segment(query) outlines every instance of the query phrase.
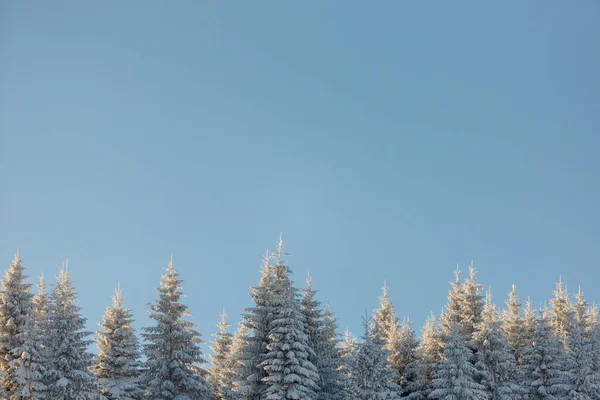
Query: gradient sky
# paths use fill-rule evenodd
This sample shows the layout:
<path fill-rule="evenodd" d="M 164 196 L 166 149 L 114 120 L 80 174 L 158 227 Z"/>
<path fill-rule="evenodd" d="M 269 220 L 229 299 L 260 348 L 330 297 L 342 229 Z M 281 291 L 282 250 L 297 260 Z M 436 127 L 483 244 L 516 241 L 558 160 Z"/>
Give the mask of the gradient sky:
<path fill-rule="evenodd" d="M 341 327 L 361 335 L 361 318 L 376 306 L 384 278 L 400 315 L 410 314 L 418 330 L 428 313 L 441 311 L 456 262 L 465 270 L 473 259 L 483 284 L 491 286 L 497 303 L 503 302 L 512 282 L 538 305 L 550 297 L 560 274 L 573 291 L 579 283 L 590 301 L 600 301 L 598 253 L 600 246 L 600 5 L 597 1 L 461 2 L 327 2 L 315 1 L 209 2 L 183 1 L 60 1 L 50 2 L 4 1 L 0 3 L 0 265 L 7 268 L 18 247 L 32 280 L 43 272 L 52 279 L 67 257 L 89 327 L 95 329 L 119 281 L 141 326 L 149 323 L 144 313 L 171 253 L 184 281 L 185 298 L 204 337 L 209 339 L 223 306 L 235 324 L 243 308 L 251 305 L 248 288 L 259 281 L 261 258 L 283 232 L 298 286 L 310 270 L 321 300 L 329 299 Z"/>

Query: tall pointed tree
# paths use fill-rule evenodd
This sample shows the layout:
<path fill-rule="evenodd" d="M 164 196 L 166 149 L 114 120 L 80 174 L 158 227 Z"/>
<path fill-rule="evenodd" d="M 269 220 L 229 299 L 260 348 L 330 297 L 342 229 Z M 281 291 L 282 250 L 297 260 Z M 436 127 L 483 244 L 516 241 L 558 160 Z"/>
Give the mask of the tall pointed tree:
<path fill-rule="evenodd" d="M 389 361 L 390 351 L 385 348 L 385 341 L 380 333 L 376 322 L 372 322 L 365 320 L 365 333 L 363 337 L 363 341 L 359 344 L 356 358 L 352 368 L 352 388 L 354 398 L 362 400 L 387 400 L 398 399 L 400 395 L 400 388 L 396 383 L 398 380 L 398 374 Z"/>
<path fill-rule="evenodd" d="M 244 363 L 244 352 L 247 347 L 247 342 L 250 335 L 248 330 L 244 324 L 240 323 L 236 331 L 233 336 L 229 354 L 229 359 L 230 363 L 229 366 L 231 373 L 232 393 L 231 391 L 232 399 L 245 399 L 245 397 L 239 393 L 236 389 L 235 383 L 241 381 L 249 375 L 250 371 Z"/>
<path fill-rule="evenodd" d="M 144 353 L 146 357 L 144 380 L 146 387 L 146 400 L 196 400 L 209 398 L 208 384 L 205 379 L 205 372 L 201 366 L 205 363 L 199 345 L 203 342 L 200 335 L 196 330 L 196 324 L 183 318 L 191 316 L 187 306 L 180 302 L 182 295 L 182 283 L 171 259 L 157 289 L 158 297 L 152 305 L 149 317 L 155 321 L 155 325 L 143 328 L 143 336 L 147 343 L 144 347 Z"/>
<path fill-rule="evenodd" d="M 388 293 L 388 289 L 385 281 L 382 290 L 382 294 L 379 298 L 381 306 L 373 311 L 373 318 L 378 325 L 380 334 L 386 342 L 386 346 L 390 352 L 393 352 L 393 344 L 392 336 L 397 335 L 397 333 L 399 322 L 395 308 Z"/>
<path fill-rule="evenodd" d="M 113 306 L 106 309 L 103 321 L 98 325 L 103 329 L 97 332 L 96 340 L 98 351 L 96 358 L 97 362 L 92 368 L 98 379 L 101 393 L 109 400 L 135 400 L 143 398 L 143 391 L 140 381 L 141 364 L 139 360 L 140 354 L 138 341 L 133 326 L 134 319 L 131 311 L 123 306 L 125 297 L 119 285 L 113 298 Z"/>
<path fill-rule="evenodd" d="M 503 312 L 502 327 L 506 336 L 506 340 L 509 345 L 516 363 L 520 363 L 523 350 L 525 343 L 523 320 L 522 311 L 523 303 L 519 298 L 519 294 L 516 289 L 516 285 L 512 285 L 512 289 L 509 293 L 506 303 L 506 308 Z"/>
<path fill-rule="evenodd" d="M 342 376 L 344 391 L 349 394 L 354 386 L 353 379 L 353 373 L 352 368 L 356 360 L 358 347 L 357 339 L 353 336 L 349 330 L 346 330 L 339 344 L 339 351 L 342 363 L 339 370 Z"/>
<path fill-rule="evenodd" d="M 221 313 L 221 320 L 217 326 L 219 330 L 214 335 L 215 339 L 210 347 L 212 351 L 210 357 L 212 365 L 208 370 L 208 380 L 212 397 L 213 399 L 222 400 L 229 400 L 234 398 L 233 387 L 233 370 L 231 350 L 233 339 L 233 335 L 228 330 L 230 324 L 227 320 L 225 312 Z"/>
<path fill-rule="evenodd" d="M 30 291 L 31 285 L 27 283 L 21 258 L 17 252 L 1 283 L 2 289 L 0 293 L 0 371 L 4 371 L 7 375 L 0 377 L 1 387 L 9 396 L 18 389 L 14 379 L 19 364 L 11 361 L 21 357 L 21 350 L 24 344 L 26 327 L 32 317 L 32 295 Z"/>
<path fill-rule="evenodd" d="M 300 307 L 296 291 L 289 276 L 291 272 L 287 264 L 283 263 L 283 242 L 280 238 L 277 254 L 277 261 L 274 267 L 274 279 L 272 296 L 273 316 L 269 326 L 269 333 L 267 337 L 267 350 L 266 359 L 261 364 L 267 374 L 263 380 L 267 383 L 266 397 L 271 400 L 287 399 L 306 400 L 312 400 L 316 398 L 316 393 L 319 389 L 318 385 L 319 377 L 316 366 L 309 360 L 316 355 L 309 344 L 309 339 L 305 332 L 305 319 Z"/>
<path fill-rule="evenodd" d="M 481 322 L 485 299 L 483 293 L 483 287 L 478 280 L 476 269 L 471 265 L 469 268 L 469 276 L 465 281 L 463 285 L 464 299 L 462 310 L 462 314 L 460 326 L 460 333 L 466 338 L 470 339 L 477 328 L 475 326 Z"/>
<path fill-rule="evenodd" d="M 266 360 L 267 352 L 267 338 L 270 329 L 269 325 L 273 318 L 273 307 L 271 303 L 274 282 L 272 256 L 268 251 L 263 259 L 261 270 L 262 275 L 258 286 L 252 287 L 250 295 L 254 303 L 252 307 L 246 308 L 243 317 L 242 325 L 247 333 L 246 337 L 240 337 L 240 343 L 244 345 L 236 352 L 238 366 L 234 386 L 234 391 L 248 400 L 262 400 L 268 387 L 263 379 L 268 375 L 261 365 Z"/>
<path fill-rule="evenodd" d="M 317 372 L 319 376 L 317 395 L 316 399 L 323 400 L 336 400 L 344 398 L 343 384 L 339 370 L 341 363 L 339 352 L 336 346 L 337 340 L 335 319 L 327 306 L 325 313 L 322 311 L 320 302 L 315 297 L 316 291 L 312 289 L 312 277 L 309 276 L 306 281 L 306 285 L 301 302 L 302 311 L 305 318 L 305 331 L 308 337 L 309 346 L 313 349 L 314 355 L 308 358 L 311 363 L 317 368 Z"/>
<path fill-rule="evenodd" d="M 465 294 L 460 279 L 460 272 L 458 265 L 454 273 L 455 281 L 450 283 L 451 286 L 448 293 L 448 301 L 440 317 L 440 324 L 441 332 L 444 337 L 448 337 L 452 332 L 455 326 L 462 323 L 464 305 L 465 301 Z"/>
<path fill-rule="evenodd" d="M 488 292 L 482 315 L 482 320 L 475 326 L 476 330 L 473 334 L 472 343 L 476 351 L 475 356 L 475 365 L 478 371 L 480 383 L 484 385 L 489 396 L 490 400 L 517 400 L 521 398 L 522 391 L 516 382 L 516 364 L 504 331 L 490 292 Z"/>
<path fill-rule="evenodd" d="M 417 349 L 416 356 L 416 360 L 408 365 L 406 374 L 412 377 L 410 383 L 404 388 L 405 396 L 411 400 L 422 400 L 427 398 L 433 389 L 432 384 L 436 372 L 442 355 L 443 349 L 442 334 L 436 323 L 435 317 L 432 313 L 427 319 L 422 331 L 422 337 Z"/>
<path fill-rule="evenodd" d="M 416 379 L 416 376 L 407 371 L 407 367 L 417 360 L 417 348 L 419 343 L 416 338 L 414 329 L 409 318 L 405 318 L 400 324 L 398 331 L 398 338 L 397 343 L 394 347 L 394 353 L 392 356 L 392 362 L 398 372 L 400 379 L 400 384 L 403 389 L 411 387 Z M 405 396 L 408 393 L 404 392 Z"/>
<path fill-rule="evenodd" d="M 549 301 L 550 305 L 549 309 L 547 311 L 547 315 L 554 332 L 554 334 L 560 341 L 564 349 L 566 349 L 571 327 L 573 326 L 575 317 L 573 312 L 572 305 L 566 287 L 561 278 L 556 284 L 556 287 L 554 291 L 554 297 Z"/>
<path fill-rule="evenodd" d="M 77 294 L 70 278 L 67 266 L 61 268 L 56 284 L 51 293 L 44 329 L 47 329 L 46 367 L 46 374 L 45 378 L 47 389 L 44 395 L 44 400 L 90 400 L 100 398 L 95 377 L 89 369 L 93 364 L 93 355 L 87 350 L 92 341 L 89 338 L 92 333 L 86 330 L 86 318 L 81 316 L 81 310 L 77 303 Z"/>

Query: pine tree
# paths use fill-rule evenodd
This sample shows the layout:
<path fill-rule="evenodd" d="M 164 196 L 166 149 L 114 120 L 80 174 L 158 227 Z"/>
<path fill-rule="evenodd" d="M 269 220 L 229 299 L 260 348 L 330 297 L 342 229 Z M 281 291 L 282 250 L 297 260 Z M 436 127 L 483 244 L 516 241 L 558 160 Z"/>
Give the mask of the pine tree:
<path fill-rule="evenodd" d="M 477 328 L 475 326 L 481 322 L 484 303 L 483 286 L 478 283 L 478 279 L 475 268 L 471 265 L 469 268 L 469 276 L 465 281 L 463 285 L 464 299 L 462 310 L 462 314 L 460 326 L 460 333 L 466 338 L 470 339 Z"/>
<path fill-rule="evenodd" d="M 416 356 L 416 360 L 407 366 L 406 374 L 410 376 L 410 384 L 404 388 L 406 398 L 413 400 L 422 400 L 427 398 L 433 389 L 432 384 L 436 372 L 442 355 L 443 349 L 442 334 L 436 323 L 435 317 L 430 314 L 422 330 L 422 337 L 417 349 Z"/>
<path fill-rule="evenodd" d="M 229 324 L 226 318 L 224 311 L 221 315 L 221 320 L 217 326 L 220 330 L 214 334 L 215 338 L 211 347 L 212 353 L 210 357 L 212 365 L 209 369 L 208 381 L 213 399 L 224 400 L 232 399 L 235 397 L 233 391 L 233 383 L 234 373 L 232 367 L 231 350 L 233 339 L 233 335 L 228 332 Z"/>
<path fill-rule="evenodd" d="M 352 366 L 352 390 L 354 398 L 362 400 L 386 400 L 399 398 L 400 387 L 396 383 L 398 379 L 397 371 L 393 367 L 389 361 L 390 351 L 385 348 L 385 340 L 380 332 L 376 322 L 371 323 L 365 319 L 365 333 L 363 337 L 363 341 L 358 345 L 357 355 Z"/>
<path fill-rule="evenodd" d="M 159 293 L 158 298 L 151 306 L 150 318 L 156 321 L 155 326 L 143 328 L 143 337 L 148 342 L 144 346 L 144 352 L 146 356 L 144 380 L 146 387 L 146 400 L 196 400 L 209 398 L 208 386 L 205 379 L 205 372 L 201 366 L 205 363 L 199 346 L 202 342 L 200 334 L 195 330 L 195 324 L 182 318 L 191 316 L 187 306 L 179 302 L 183 294 L 178 272 L 173 266 L 172 257 L 157 289 Z"/>
<path fill-rule="evenodd" d="M 28 319 L 24 328 L 20 335 L 19 339 L 23 344 L 15 350 L 15 354 L 22 354 L 19 358 L 13 359 L 10 363 L 15 371 L 14 382 L 15 388 L 10 400 L 33 400 L 42 399 L 43 393 L 46 389 L 44 382 L 44 378 L 46 370 L 44 366 L 46 360 L 43 356 L 43 350 L 41 339 L 41 333 L 35 321 L 35 315 Z"/>
<path fill-rule="evenodd" d="M 394 347 L 395 351 L 391 358 L 398 372 L 400 379 L 400 384 L 403 389 L 411 387 L 416 379 L 415 375 L 408 372 L 406 368 L 417 360 L 417 349 L 419 342 L 416 340 L 415 333 L 409 318 L 405 318 L 399 327 L 397 343 Z M 407 395 L 409 393 L 403 391 L 403 394 Z"/>
<path fill-rule="evenodd" d="M 469 360 L 473 357 L 472 351 L 462 343 L 462 337 L 459 333 L 457 325 L 449 337 L 444 349 L 443 358 L 439 363 L 438 371 L 435 374 L 433 385 L 434 390 L 428 396 L 429 399 L 449 400 L 487 400 L 488 396 L 483 385 L 479 384 L 475 380 L 478 374 L 477 370 Z"/>
<path fill-rule="evenodd" d="M 554 298 L 550 299 L 550 308 L 546 311 L 555 335 L 560 341 L 564 349 L 566 348 L 571 328 L 574 322 L 574 314 L 567 290 L 561 278 L 557 283 L 554 293 Z"/>
<path fill-rule="evenodd" d="M 506 340 L 509 345 L 516 363 L 520 364 L 523 350 L 525 345 L 523 318 L 521 311 L 524 303 L 519 300 L 519 294 L 516 289 L 516 285 L 512 285 L 506 305 L 507 308 L 503 311 L 502 327 L 506 336 Z"/>
<path fill-rule="evenodd" d="M 248 400 L 262 400 L 266 392 L 267 386 L 264 379 L 267 375 L 261 364 L 265 361 L 267 353 L 267 337 L 269 333 L 269 325 L 273 318 L 273 308 L 271 303 L 274 281 L 273 273 L 272 256 L 267 251 L 261 269 L 262 276 L 258 286 L 252 287 L 250 295 L 254 303 L 253 307 L 245 309 L 246 313 L 242 315 L 243 319 L 242 324 L 248 333 L 246 337 L 240 339 L 244 346 L 237 351 L 238 366 L 234 385 L 234 391 Z"/>
<path fill-rule="evenodd" d="M 534 400 L 547 400 L 565 395 L 563 385 L 563 377 L 561 348 L 559 340 L 554 335 L 551 326 L 547 318 L 543 315 L 538 315 L 535 321 L 535 330 L 533 336 L 534 339 L 532 343 L 525 347 L 523 355 L 525 376 L 523 378 L 522 385 L 527 394 L 527 399 Z"/>
<path fill-rule="evenodd" d="M 48 311 L 48 301 L 47 288 L 48 286 L 45 282 L 45 278 L 43 274 L 41 275 L 39 284 L 37 286 L 38 290 L 37 294 L 33 298 L 33 306 L 35 311 L 36 321 L 39 325 L 40 321 L 44 320 Z"/>
<path fill-rule="evenodd" d="M 346 330 L 344 334 L 343 339 L 338 345 L 340 357 L 342 362 L 339 370 L 342 377 L 343 386 L 345 393 L 350 393 L 354 386 L 352 372 L 352 367 L 356 361 L 358 347 L 358 343 L 355 337 L 351 333 L 350 331 Z"/>
<path fill-rule="evenodd" d="M 465 301 L 465 295 L 463 287 L 460 281 L 460 272 L 458 265 L 454 273 L 455 278 L 454 282 L 450 282 L 451 287 L 448 293 L 448 300 L 444 310 L 440 317 L 440 326 L 442 335 L 442 339 L 448 337 L 452 332 L 455 326 L 462 323 L 464 305 Z"/>
<path fill-rule="evenodd" d="M 5 274 L 0 293 L 0 371 L 6 372 L 5 376 L 1 378 L 1 387 L 9 396 L 18 389 L 15 379 L 15 375 L 20 364 L 11 362 L 21 356 L 20 350 L 24 345 L 26 326 L 32 316 L 32 295 L 30 291 L 31 285 L 25 282 L 26 277 L 18 251 Z"/>
<path fill-rule="evenodd" d="M 475 366 L 479 372 L 479 383 L 484 385 L 489 396 L 490 400 L 505 400 L 520 399 L 522 391 L 515 382 L 516 376 L 516 364 L 505 334 L 502 328 L 500 319 L 492 300 L 491 293 L 488 293 L 482 314 L 482 321 L 476 325 L 476 330 L 473 334 L 472 342 L 475 349 Z"/>
<path fill-rule="evenodd" d="M 47 345 L 45 358 L 46 368 L 45 382 L 47 389 L 44 395 L 44 400 L 90 400 L 100 398 L 96 381 L 89 369 L 93 364 L 93 355 L 86 350 L 92 341 L 87 338 L 92 334 L 84 330 L 86 326 L 86 318 L 82 317 L 76 299 L 77 295 L 69 276 L 68 267 L 62 267 L 57 282 L 50 295 L 48 311 L 44 328 L 47 329 Z"/>
<path fill-rule="evenodd" d="M 394 345 L 393 336 L 397 336 L 399 321 L 395 309 L 395 307 L 392 303 L 387 291 L 387 285 L 385 282 L 382 291 L 382 296 L 379 297 L 380 303 L 380 307 L 373 312 L 373 317 L 379 328 L 380 334 L 386 343 L 386 347 L 392 354 L 394 350 L 393 347 Z"/>
<path fill-rule="evenodd" d="M 335 319 L 327 307 L 325 313 L 322 312 L 320 303 L 315 297 L 316 291 L 312 289 L 312 278 L 309 276 L 306 281 L 306 286 L 304 290 L 301 305 L 305 320 L 305 332 L 308 337 L 309 346 L 314 350 L 314 356 L 309 356 L 308 360 L 316 367 L 319 378 L 317 384 L 319 388 L 316 399 L 323 400 L 335 400 L 344 398 L 344 393 L 342 385 L 342 381 L 338 369 L 341 364 L 341 359 L 336 346 L 337 340 Z"/>
<path fill-rule="evenodd" d="M 244 399 L 245 397 L 236 391 L 235 382 L 240 381 L 249 375 L 249 370 L 244 363 L 243 352 L 246 347 L 247 349 L 247 343 L 249 336 L 249 332 L 244 324 L 240 323 L 236 331 L 233 336 L 229 354 L 232 387 L 231 398 L 234 399 Z"/>
<path fill-rule="evenodd" d="M 277 255 L 277 261 L 274 267 L 274 279 L 272 295 L 273 316 L 269 326 L 269 333 L 267 337 L 267 351 L 266 358 L 261 364 L 267 374 L 263 381 L 267 383 L 266 398 L 270 400 L 288 399 L 305 400 L 311 400 L 316 398 L 315 394 L 319 389 L 318 385 L 319 377 L 316 366 L 309 359 L 315 356 L 313 349 L 309 346 L 309 339 L 305 332 L 304 316 L 300 308 L 300 304 L 297 298 L 297 289 L 293 287 L 292 282 L 289 276 L 291 272 L 288 266 L 282 261 L 283 249 L 283 243 L 280 238 Z"/>
<path fill-rule="evenodd" d="M 142 398 L 143 390 L 140 381 L 140 370 L 141 364 L 139 360 L 140 354 L 138 341 L 135 335 L 135 331 L 132 325 L 134 321 L 131 311 L 123 306 L 124 296 L 122 290 L 118 287 L 113 298 L 113 306 L 106 309 L 103 322 L 98 324 L 103 330 L 97 332 L 97 341 L 98 354 L 96 358 L 97 363 L 92 368 L 99 382 L 101 393 L 109 400 L 136 400 Z"/>
<path fill-rule="evenodd" d="M 593 385 L 600 384 L 600 319 L 599 317 L 600 313 L 596 305 L 592 305 L 588 309 L 585 316 L 585 333 L 590 342 L 590 356 L 592 360 L 592 372 L 597 378 L 592 379 L 588 384 Z M 595 387 L 588 392 L 595 393 L 594 398 L 600 398 L 600 390 Z"/>

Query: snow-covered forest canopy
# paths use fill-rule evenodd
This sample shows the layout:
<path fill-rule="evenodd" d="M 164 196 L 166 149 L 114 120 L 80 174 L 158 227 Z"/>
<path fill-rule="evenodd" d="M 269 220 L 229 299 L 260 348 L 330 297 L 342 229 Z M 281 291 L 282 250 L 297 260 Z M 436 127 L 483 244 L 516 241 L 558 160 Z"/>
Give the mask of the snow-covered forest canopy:
<path fill-rule="evenodd" d="M 364 321 L 364 331 L 339 333 L 334 308 L 317 301 L 310 276 L 302 287 L 296 286 L 280 240 L 276 251 L 265 255 L 259 282 L 253 287 L 239 327 L 231 327 L 224 313 L 215 333 L 200 334 L 192 320 L 192 311 L 181 300 L 187 288 L 171 260 L 163 274 L 148 314 L 152 323 L 137 333 L 133 326 L 135 315 L 127 308 L 126 291 L 118 287 L 96 333 L 86 331 L 86 319 L 77 303 L 77 293 L 66 266 L 62 268 L 55 284 L 48 285 L 42 277 L 37 286 L 30 282 L 18 252 L 4 276 L 0 293 L 0 398 L 59 400 L 160 400 L 239 399 L 262 400 L 295 399 L 301 400 L 392 399 L 488 400 L 600 399 L 600 324 L 598 307 L 584 298 L 583 292 L 569 293 L 564 282 L 557 282 L 553 297 L 540 309 L 534 309 L 531 301 L 524 301 L 514 286 L 501 304 L 496 304 L 480 282 L 473 266 L 464 274 L 457 268 L 441 315 L 431 315 L 420 330 L 408 319 L 400 317 L 384 285 L 379 306 Z M 203 354 L 201 343 L 210 344 L 210 354 Z"/>

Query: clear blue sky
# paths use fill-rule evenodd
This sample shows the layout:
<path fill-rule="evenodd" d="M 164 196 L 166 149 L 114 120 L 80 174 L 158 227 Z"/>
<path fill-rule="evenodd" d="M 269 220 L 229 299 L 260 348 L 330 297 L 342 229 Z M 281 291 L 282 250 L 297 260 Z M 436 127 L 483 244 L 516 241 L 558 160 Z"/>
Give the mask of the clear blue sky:
<path fill-rule="evenodd" d="M 474 260 L 483 284 L 492 286 L 497 302 L 503 302 L 512 282 L 538 304 L 549 297 L 560 274 L 573 291 L 580 283 L 589 300 L 600 301 L 598 253 L 600 217 L 600 3 L 584 1 L 477 2 L 203 2 L 197 1 L 53 2 L 4 1 L 0 5 L 0 261 L 5 269 L 19 246 L 29 275 L 54 277 L 67 256 L 83 310 L 94 330 L 119 280 L 141 325 L 148 323 L 144 313 L 171 253 L 185 283 L 186 300 L 205 338 L 210 338 L 223 306 L 235 324 L 242 309 L 250 305 L 249 287 L 258 283 L 261 257 L 283 231 L 298 285 L 310 270 L 321 300 L 329 299 L 342 327 L 360 335 L 362 315 L 376 306 L 384 278 L 400 314 L 410 313 L 419 329 L 429 311 L 440 312 L 456 262 L 465 268 Z"/>

